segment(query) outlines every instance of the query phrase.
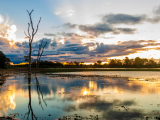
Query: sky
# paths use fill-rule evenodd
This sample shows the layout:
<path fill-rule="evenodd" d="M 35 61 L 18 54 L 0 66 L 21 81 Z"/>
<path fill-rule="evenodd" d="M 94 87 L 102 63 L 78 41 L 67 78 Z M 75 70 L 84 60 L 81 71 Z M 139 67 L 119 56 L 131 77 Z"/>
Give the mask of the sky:
<path fill-rule="evenodd" d="M 159 59 L 160 47 L 160 0 L 33 0 L 26 0 L 28 1 L 16 0 L 13 1 L 9 0 L 0 0 L 0 50 L 15 64 L 19 63 L 24 62 L 24 56 L 29 54 L 29 45 L 24 30 L 28 36 L 28 24 L 30 21 L 27 9 L 30 13 L 33 9 L 32 16 L 33 24 L 35 29 L 37 28 L 37 24 L 41 16 L 41 20 L 38 29 L 38 31 L 35 36 L 32 45 L 32 57 L 35 58 L 37 57 L 40 42 L 43 40 L 43 46 L 47 41 L 47 44 L 44 50 L 41 60 L 64 62 L 76 61 L 79 62 L 95 62 L 99 60 L 104 62 L 108 59 L 123 59 L 126 57 L 133 58 L 137 57 L 146 58 L 151 59 L 149 58 Z M 30 32 L 32 31 L 30 28 Z"/>

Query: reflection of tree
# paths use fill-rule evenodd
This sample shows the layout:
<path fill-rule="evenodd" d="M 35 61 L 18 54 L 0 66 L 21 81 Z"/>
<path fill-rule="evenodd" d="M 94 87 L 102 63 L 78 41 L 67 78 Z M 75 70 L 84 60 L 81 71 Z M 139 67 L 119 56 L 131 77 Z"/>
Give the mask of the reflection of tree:
<path fill-rule="evenodd" d="M 29 116 L 31 113 L 31 116 L 32 120 L 36 119 L 37 120 L 37 118 L 34 114 L 31 103 L 31 76 L 32 75 L 28 76 L 28 85 L 29 99 L 28 108 L 28 112 L 25 114 L 24 119 L 27 114 L 27 119 L 29 120 Z"/>
<path fill-rule="evenodd" d="M 33 110 L 31 102 L 31 75 L 29 75 L 28 78 L 28 87 L 29 99 L 28 108 L 28 112 L 25 114 L 24 119 L 27 114 L 27 120 L 29 120 L 29 116 L 31 116 L 32 120 L 36 119 L 37 120 L 37 118 L 34 113 Z M 39 80 L 38 82 L 37 76 L 35 76 L 36 80 L 36 84 L 38 97 L 39 103 L 41 106 L 43 111 L 42 101 L 41 103 L 42 99 L 43 101 L 47 107 L 47 105 L 45 101 L 44 101 L 42 93 L 40 89 Z"/>
<path fill-rule="evenodd" d="M 39 105 L 41 105 L 43 111 L 43 105 L 42 107 L 41 98 L 47 107 L 47 105 L 45 101 L 44 102 L 42 91 L 41 93 L 39 82 L 37 78 L 37 76 L 35 76 L 36 80 L 36 84 L 38 97 L 39 101 Z"/>

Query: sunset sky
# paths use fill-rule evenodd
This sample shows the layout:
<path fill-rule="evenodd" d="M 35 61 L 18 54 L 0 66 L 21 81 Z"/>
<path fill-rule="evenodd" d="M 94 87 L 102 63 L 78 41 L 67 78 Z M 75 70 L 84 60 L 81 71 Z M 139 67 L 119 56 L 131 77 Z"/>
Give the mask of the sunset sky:
<path fill-rule="evenodd" d="M 20 0 L 0 0 L 0 49 L 6 56 L 10 58 L 13 63 L 19 63 L 24 62 L 24 55 L 28 55 L 29 46 L 28 43 L 28 39 L 23 39 L 26 37 L 23 31 L 27 31 L 28 26 L 29 18 L 28 14 L 26 10 L 30 11 L 33 9 L 32 17 L 35 28 L 41 16 L 41 20 L 38 31 L 34 38 L 32 56 L 36 57 L 40 41 L 44 38 L 44 41 L 48 42 L 43 55 L 41 59 L 44 60 L 64 62 L 74 61 L 95 62 L 99 60 L 105 61 L 112 58 L 122 59 L 126 57 L 133 58 L 137 57 L 146 58 L 151 58 L 160 59 L 160 0 L 26 0 L 28 1 Z"/>

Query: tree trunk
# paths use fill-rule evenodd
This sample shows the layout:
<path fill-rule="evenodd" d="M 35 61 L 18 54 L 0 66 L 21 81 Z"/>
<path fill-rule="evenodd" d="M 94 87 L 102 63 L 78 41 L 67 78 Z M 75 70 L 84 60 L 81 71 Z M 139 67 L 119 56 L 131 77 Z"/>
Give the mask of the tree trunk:
<path fill-rule="evenodd" d="M 29 64 L 28 75 L 31 75 L 31 54 L 32 48 L 31 47 L 31 43 L 29 43 L 30 50 L 29 51 Z"/>

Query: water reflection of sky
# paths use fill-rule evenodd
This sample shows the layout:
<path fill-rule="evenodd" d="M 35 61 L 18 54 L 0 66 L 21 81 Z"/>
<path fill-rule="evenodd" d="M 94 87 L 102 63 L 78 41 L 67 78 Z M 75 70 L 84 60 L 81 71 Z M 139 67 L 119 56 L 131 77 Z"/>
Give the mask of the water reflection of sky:
<path fill-rule="evenodd" d="M 107 118 L 112 119 L 136 118 L 140 118 L 146 116 L 152 116 L 152 118 L 156 117 L 160 115 L 160 85 L 159 81 L 154 82 L 148 81 L 142 81 L 136 80 L 132 81 L 128 81 L 122 78 L 96 78 L 88 77 L 84 78 L 78 77 L 74 78 L 47 76 L 39 75 L 38 78 L 40 84 L 40 88 L 47 106 L 46 107 L 42 100 L 42 105 L 44 109 L 44 112 L 40 105 L 38 100 L 37 89 L 35 85 L 35 77 L 32 78 L 31 97 L 33 111 L 35 115 L 41 119 L 46 117 L 48 120 L 55 119 L 62 117 L 66 115 L 72 115 L 76 114 L 89 117 L 89 115 L 97 115 L 102 118 L 107 119 Z M 29 97 L 28 93 L 27 78 L 23 75 L 15 77 L 9 77 L 7 81 L 2 85 L 0 87 L 0 116 L 7 115 L 14 113 L 20 113 L 20 116 L 16 116 L 21 120 L 28 111 L 28 107 Z"/>

